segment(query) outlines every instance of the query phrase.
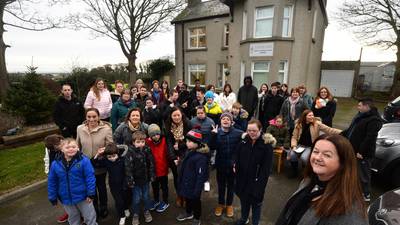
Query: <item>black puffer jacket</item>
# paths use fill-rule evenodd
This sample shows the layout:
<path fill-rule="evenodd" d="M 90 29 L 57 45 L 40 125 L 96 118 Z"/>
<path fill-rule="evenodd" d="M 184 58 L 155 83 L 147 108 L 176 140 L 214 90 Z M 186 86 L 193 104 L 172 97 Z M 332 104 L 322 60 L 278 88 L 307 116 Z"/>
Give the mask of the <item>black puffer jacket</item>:
<path fill-rule="evenodd" d="M 275 118 L 280 112 L 280 110 L 284 101 L 284 98 L 280 95 L 278 94 L 274 95 L 270 92 L 269 92 L 264 100 L 264 110 L 265 114 L 264 116 L 265 120 L 263 121 L 261 121 L 264 127 L 266 125 L 268 126 L 270 120 Z"/>
<path fill-rule="evenodd" d="M 76 130 L 79 125 L 84 121 L 84 109 L 82 104 L 77 98 L 73 96 L 71 100 L 67 100 L 61 95 L 56 102 L 53 114 L 54 121 L 61 130 L 64 137 L 71 136 L 76 136 Z"/>
<path fill-rule="evenodd" d="M 238 99 L 238 101 L 249 114 L 250 117 L 254 116 L 254 113 L 257 108 L 258 102 L 258 92 L 256 87 L 252 85 L 244 85 L 239 89 L 237 101 Z"/>
<path fill-rule="evenodd" d="M 141 150 L 133 146 L 129 146 L 129 149 L 125 157 L 125 173 L 128 186 L 137 185 L 143 185 L 151 181 L 155 176 L 154 165 L 154 161 L 152 155 L 151 150 L 146 146 Z"/>

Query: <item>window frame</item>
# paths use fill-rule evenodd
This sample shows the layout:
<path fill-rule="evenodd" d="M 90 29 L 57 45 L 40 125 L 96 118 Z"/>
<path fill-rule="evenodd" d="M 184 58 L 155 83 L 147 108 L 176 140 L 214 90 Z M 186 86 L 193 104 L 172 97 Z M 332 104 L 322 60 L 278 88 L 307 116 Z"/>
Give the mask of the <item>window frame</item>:
<path fill-rule="evenodd" d="M 312 41 L 315 42 L 316 30 L 317 21 L 317 17 L 318 15 L 317 10 L 314 10 L 313 18 L 313 22 L 312 35 Z"/>
<path fill-rule="evenodd" d="M 196 27 L 192 27 L 188 28 L 187 32 L 188 36 L 188 49 L 206 49 L 207 47 L 207 31 L 206 26 L 198 26 Z M 199 34 L 197 31 L 196 35 L 191 36 L 191 30 L 196 29 L 201 29 L 203 28 L 204 30 L 204 34 Z M 200 47 L 199 45 L 200 41 L 199 41 L 201 36 L 204 36 L 205 38 L 205 45 L 204 47 Z M 191 38 L 194 37 L 197 39 L 197 47 L 195 46 L 191 46 Z"/>
<path fill-rule="evenodd" d="M 268 38 L 273 36 L 274 26 L 274 21 L 275 7 L 272 5 L 266 5 L 268 6 L 264 6 L 256 7 L 254 11 L 254 16 L 253 37 L 256 38 Z M 271 35 L 263 36 L 258 36 L 256 35 L 257 27 L 257 21 L 259 20 L 271 20 Z M 258 18 L 257 17 L 257 11 L 263 8 L 271 8 L 272 10 L 272 17 Z"/>
<path fill-rule="evenodd" d="M 259 60 L 257 61 L 252 61 L 251 64 L 251 75 L 253 82 L 254 80 L 254 73 L 256 72 L 261 73 L 263 72 L 267 73 L 267 76 L 270 75 L 271 67 L 272 60 Z M 268 67 L 267 70 L 255 70 L 254 67 L 256 63 L 267 63 Z M 268 83 L 268 80 L 266 80 L 262 83 Z"/>
<path fill-rule="evenodd" d="M 242 40 L 246 40 L 247 36 L 247 23 L 248 19 L 247 15 L 247 11 L 243 11 L 242 28 Z"/>
<path fill-rule="evenodd" d="M 292 35 L 293 16 L 293 5 L 287 5 L 283 7 L 285 8 L 284 9 L 282 19 L 282 37 L 291 37 Z M 285 20 L 289 20 L 288 21 L 287 36 L 285 33 L 286 31 L 284 29 L 284 22 Z M 287 17 L 285 17 L 285 9 L 288 8 L 289 8 L 289 16 Z"/>
<path fill-rule="evenodd" d="M 199 70 L 199 66 L 204 66 L 204 79 L 206 81 L 207 70 L 207 66 L 206 63 L 195 63 L 191 64 L 188 64 L 188 69 L 187 67 L 188 73 L 188 86 L 194 86 L 194 80 L 192 85 L 191 74 L 191 66 L 197 66 L 196 70 L 194 71 L 197 72 L 202 72 L 203 70 Z M 203 86 L 206 84 L 204 83 L 205 84 L 200 84 Z"/>
<path fill-rule="evenodd" d="M 280 60 L 279 62 L 278 73 L 278 77 L 282 72 L 283 74 L 283 79 L 281 83 L 287 83 L 288 77 L 289 65 L 289 61 L 287 60 Z M 284 69 L 282 70 L 280 70 L 280 64 L 283 63 L 284 63 Z"/>
<path fill-rule="evenodd" d="M 223 40 L 223 47 L 228 47 L 229 45 L 229 40 L 230 28 L 230 24 L 225 24 L 224 27 L 224 31 L 223 35 L 224 33 Z"/>

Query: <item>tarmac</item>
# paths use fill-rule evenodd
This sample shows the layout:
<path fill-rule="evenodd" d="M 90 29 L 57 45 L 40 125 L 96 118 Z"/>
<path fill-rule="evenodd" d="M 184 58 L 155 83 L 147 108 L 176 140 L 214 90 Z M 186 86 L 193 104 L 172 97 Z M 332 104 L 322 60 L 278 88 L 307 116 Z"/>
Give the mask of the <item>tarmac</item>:
<path fill-rule="evenodd" d="M 47 199 L 47 183 L 42 181 L 28 188 L 23 189 L 10 194 L 6 197 L 0 196 L 0 225 L 40 225 L 57 224 L 56 218 L 62 214 L 63 210 L 61 205 L 52 206 Z M 261 225 L 270 225 L 274 224 L 280 212 L 287 200 L 296 189 L 300 181 L 299 179 L 288 179 L 284 172 L 278 175 L 274 166 L 274 172 L 269 179 L 262 208 Z M 201 220 L 203 225 L 234 225 L 240 214 L 239 201 L 235 195 L 234 203 L 235 213 L 234 218 L 227 218 L 224 214 L 220 217 L 214 216 L 214 209 L 217 204 L 217 193 L 215 175 L 215 171 L 213 171 L 210 178 L 211 184 L 211 192 L 203 192 L 202 197 L 202 216 Z M 189 221 L 177 222 L 175 218 L 184 209 L 175 207 L 175 197 L 176 197 L 171 178 L 169 179 L 170 199 L 170 207 L 163 213 L 152 212 L 153 220 L 150 224 L 157 225 L 173 225 L 177 224 L 188 225 L 192 223 Z M 98 221 L 99 225 L 115 225 L 119 223 L 115 209 L 113 199 L 109 193 L 108 203 L 109 207 L 109 216 Z M 377 187 L 374 185 L 372 189 L 372 194 L 373 200 L 386 191 L 388 187 Z M 126 222 L 127 225 L 132 223 L 130 217 Z M 141 224 L 146 224 L 141 215 Z"/>

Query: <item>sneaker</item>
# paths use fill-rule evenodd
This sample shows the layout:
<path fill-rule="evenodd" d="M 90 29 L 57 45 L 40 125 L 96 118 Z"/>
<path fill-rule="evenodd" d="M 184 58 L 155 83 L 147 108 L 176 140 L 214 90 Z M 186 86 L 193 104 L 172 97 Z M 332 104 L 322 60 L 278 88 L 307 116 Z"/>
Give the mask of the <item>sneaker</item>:
<path fill-rule="evenodd" d="M 144 212 L 144 214 L 145 222 L 148 223 L 152 222 L 153 219 L 152 218 L 150 211 L 149 212 L 148 210 Z"/>
<path fill-rule="evenodd" d="M 160 202 L 158 201 L 153 201 L 151 206 L 149 210 L 153 211 L 154 210 L 160 205 Z"/>
<path fill-rule="evenodd" d="M 218 215 L 218 217 L 222 215 L 223 209 L 226 207 L 222 205 L 218 205 L 215 209 L 215 212 L 214 212 L 217 217 Z"/>
<path fill-rule="evenodd" d="M 249 222 L 249 218 L 247 218 L 247 220 L 243 223 L 242 219 L 240 219 L 236 221 L 235 225 L 244 225 L 249 224 L 250 220 Z"/>
<path fill-rule="evenodd" d="M 226 216 L 230 218 L 234 216 L 234 210 L 232 205 L 230 205 L 226 207 Z"/>
<path fill-rule="evenodd" d="M 169 206 L 169 204 L 167 203 L 161 202 L 158 206 L 156 210 L 156 211 L 160 213 L 165 211 Z"/>
<path fill-rule="evenodd" d="M 135 214 L 134 214 L 132 218 L 132 225 L 139 225 L 140 224 L 139 221 L 139 215 Z"/>
<path fill-rule="evenodd" d="M 121 217 L 119 223 L 119 225 L 125 225 L 126 217 Z"/>
<path fill-rule="evenodd" d="M 370 194 L 366 195 L 364 193 L 363 197 L 364 195 L 364 201 L 366 202 L 370 202 L 371 200 Z"/>
<path fill-rule="evenodd" d="M 193 217 L 193 214 L 189 214 L 185 212 L 180 214 L 176 217 L 176 220 L 182 222 L 180 221 L 190 220 L 188 219 L 193 219 L 194 215 Z"/>
<path fill-rule="evenodd" d="M 195 219 L 192 221 L 192 225 L 201 225 L 201 221 L 199 220 Z"/>
<path fill-rule="evenodd" d="M 65 213 L 64 214 L 57 218 L 57 222 L 60 223 L 64 223 L 68 221 L 68 215 L 69 214 Z"/>
<path fill-rule="evenodd" d="M 125 217 L 129 217 L 130 216 L 130 212 L 129 209 L 125 209 L 127 210 L 124 210 Z"/>

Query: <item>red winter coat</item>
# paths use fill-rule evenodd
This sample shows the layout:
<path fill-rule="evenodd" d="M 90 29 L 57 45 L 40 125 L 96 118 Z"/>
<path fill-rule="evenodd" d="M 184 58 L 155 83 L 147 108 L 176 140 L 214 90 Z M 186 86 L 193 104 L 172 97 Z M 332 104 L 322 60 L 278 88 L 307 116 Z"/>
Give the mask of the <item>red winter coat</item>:
<path fill-rule="evenodd" d="M 167 145 L 165 137 L 161 137 L 161 139 L 159 143 L 154 143 L 152 139 L 151 138 L 147 138 L 146 140 L 146 144 L 150 147 L 154 160 L 155 168 L 155 173 L 156 177 L 168 176 L 168 162 Z"/>

